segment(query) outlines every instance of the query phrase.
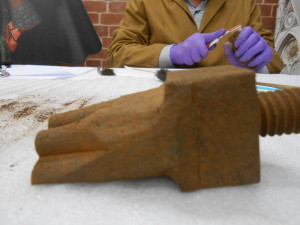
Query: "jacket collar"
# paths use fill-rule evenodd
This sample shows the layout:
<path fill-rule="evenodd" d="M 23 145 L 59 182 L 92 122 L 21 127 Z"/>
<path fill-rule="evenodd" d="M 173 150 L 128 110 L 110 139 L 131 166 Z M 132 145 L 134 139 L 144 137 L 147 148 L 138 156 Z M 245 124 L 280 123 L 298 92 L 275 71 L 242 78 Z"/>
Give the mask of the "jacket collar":
<path fill-rule="evenodd" d="M 183 0 L 172 0 L 174 1 L 189 15 L 192 20 L 193 20 L 193 17 L 190 12 L 187 6 L 185 1 Z"/>
<path fill-rule="evenodd" d="M 227 0 L 208 0 L 207 3 L 204 13 L 203 19 L 202 19 L 200 27 L 199 32 L 202 32 L 206 27 L 215 15 L 225 2 Z M 189 16 L 193 21 L 193 17 L 190 12 L 184 0 L 174 0 Z M 226 19 L 225 17 L 224 19 Z"/>
<path fill-rule="evenodd" d="M 226 0 L 209 0 L 207 4 L 205 9 L 203 18 L 201 22 L 201 26 L 200 27 L 199 32 L 202 32 L 206 27 L 215 15 L 220 8 L 222 7 Z M 182 2 L 184 2 L 183 0 Z M 225 17 L 224 19 L 226 19 Z"/>

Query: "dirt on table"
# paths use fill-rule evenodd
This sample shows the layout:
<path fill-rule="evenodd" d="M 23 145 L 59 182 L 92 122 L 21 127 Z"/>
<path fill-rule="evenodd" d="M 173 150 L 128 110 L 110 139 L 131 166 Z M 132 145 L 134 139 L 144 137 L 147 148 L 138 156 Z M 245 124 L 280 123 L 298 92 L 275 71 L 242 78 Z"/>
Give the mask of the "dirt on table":
<path fill-rule="evenodd" d="M 0 145 L 3 147 L 8 144 L 21 139 L 27 136 L 31 132 L 39 127 L 47 126 L 45 124 L 51 115 L 81 108 L 88 105 L 94 97 L 82 98 L 60 102 L 56 99 L 52 99 L 42 95 L 24 95 L 20 97 L 13 99 L 0 99 L 0 113 L 1 117 L 0 122 L 0 131 L 2 134 L 14 134 L 12 135 L 8 135 L 12 138 L 7 140 L 6 135 L 2 135 L 0 138 Z"/>
<path fill-rule="evenodd" d="M 92 98 L 87 98 L 89 99 L 79 99 L 60 104 L 57 108 L 53 107 L 47 107 L 48 104 L 44 104 L 42 103 L 32 101 L 12 100 L 11 99 L 5 100 L 2 99 L 0 102 L 0 113 L 5 113 L 3 112 L 9 113 L 11 118 L 16 119 L 20 119 L 25 117 L 32 116 L 39 122 L 43 122 L 46 120 L 57 111 L 58 112 L 65 111 L 66 108 L 70 108 L 70 110 L 72 110 L 82 108 L 88 104 L 91 99 Z M 51 103 L 51 99 L 47 99 L 47 103 Z"/>

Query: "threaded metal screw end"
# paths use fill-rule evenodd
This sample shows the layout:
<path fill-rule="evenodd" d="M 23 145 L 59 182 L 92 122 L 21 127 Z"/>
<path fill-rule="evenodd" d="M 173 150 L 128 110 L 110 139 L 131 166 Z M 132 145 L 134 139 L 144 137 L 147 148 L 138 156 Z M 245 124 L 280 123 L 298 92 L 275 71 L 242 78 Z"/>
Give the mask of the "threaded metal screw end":
<path fill-rule="evenodd" d="M 296 133 L 300 133 L 300 88 L 292 88 L 290 89 L 286 89 L 282 91 L 268 92 L 263 92 L 258 94 L 259 101 L 260 105 L 261 117 L 261 126 L 260 135 L 263 136 L 269 135 L 272 136 L 277 134 L 278 135 Z"/>

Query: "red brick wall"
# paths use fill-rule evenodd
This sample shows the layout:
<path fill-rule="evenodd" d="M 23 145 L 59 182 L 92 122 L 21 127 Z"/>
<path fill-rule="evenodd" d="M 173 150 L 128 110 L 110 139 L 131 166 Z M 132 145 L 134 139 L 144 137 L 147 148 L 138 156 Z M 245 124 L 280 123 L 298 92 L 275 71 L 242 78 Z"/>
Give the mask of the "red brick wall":
<path fill-rule="evenodd" d="M 97 54 L 89 56 L 86 61 L 83 65 L 88 66 L 97 66 L 108 67 L 108 54 L 107 49 L 112 40 L 112 35 L 113 31 L 117 28 L 119 23 L 123 16 L 123 13 L 127 0 L 82 0 L 86 8 L 97 33 L 101 40 L 103 46 L 101 51 Z M 262 13 L 262 20 L 264 25 L 266 29 L 274 30 L 275 24 L 276 11 L 277 7 L 278 0 L 257 0 L 258 5 L 261 7 Z"/>

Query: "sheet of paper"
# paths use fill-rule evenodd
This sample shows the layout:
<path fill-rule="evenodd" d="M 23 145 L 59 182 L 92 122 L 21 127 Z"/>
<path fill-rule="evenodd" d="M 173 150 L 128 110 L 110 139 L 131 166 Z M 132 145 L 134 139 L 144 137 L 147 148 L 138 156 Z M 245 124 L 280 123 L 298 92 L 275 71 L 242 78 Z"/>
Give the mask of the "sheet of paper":
<path fill-rule="evenodd" d="M 125 72 L 126 70 L 125 74 L 123 69 L 122 74 L 122 75 L 129 76 L 127 75 L 134 76 L 143 77 L 156 76 L 156 73 L 162 68 L 151 68 L 139 67 L 135 67 L 125 66 Z M 164 68 L 169 71 L 184 70 L 183 68 Z"/>
<path fill-rule="evenodd" d="M 12 65 L 11 68 L 7 68 L 7 72 L 9 72 L 10 76 L 5 78 L 8 79 L 66 79 L 79 75 L 80 75 L 96 69 L 93 67 L 77 67 L 57 66 L 53 66 L 33 65 Z"/>
<path fill-rule="evenodd" d="M 256 73 L 256 82 L 268 83 L 275 84 L 283 85 L 298 86 L 299 88 L 300 84 L 300 75 L 295 75 L 277 74 L 264 74 Z"/>

